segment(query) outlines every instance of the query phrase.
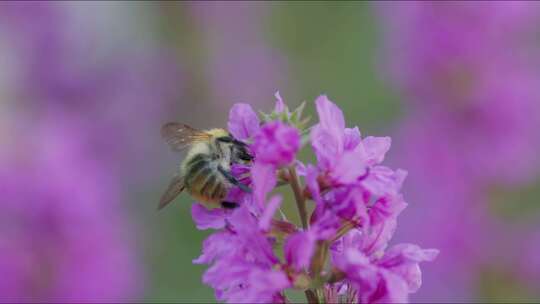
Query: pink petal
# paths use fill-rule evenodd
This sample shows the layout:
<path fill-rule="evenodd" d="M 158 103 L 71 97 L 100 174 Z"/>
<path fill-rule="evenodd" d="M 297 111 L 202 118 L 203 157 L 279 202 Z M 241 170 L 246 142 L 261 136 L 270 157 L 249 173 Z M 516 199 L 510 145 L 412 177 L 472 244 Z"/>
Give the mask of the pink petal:
<path fill-rule="evenodd" d="M 253 166 L 251 171 L 253 183 L 253 194 L 255 202 L 261 209 L 264 208 L 264 204 L 266 200 L 266 195 L 276 186 L 277 180 L 274 166 L 255 162 Z"/>
<path fill-rule="evenodd" d="M 373 165 L 381 163 L 384 159 L 386 152 L 390 149 L 391 143 L 391 137 L 375 137 L 369 136 L 362 140 L 363 145 L 365 150 L 367 159 L 366 160 L 369 165 Z"/>
<path fill-rule="evenodd" d="M 278 113 L 282 113 L 285 109 L 285 105 L 281 96 L 280 95 L 279 91 L 277 91 L 274 96 L 275 96 L 276 100 L 276 103 L 274 108 L 274 112 Z"/>
<path fill-rule="evenodd" d="M 285 254 L 285 258 L 288 264 L 294 267 L 298 272 L 310 266 L 312 256 L 315 250 L 315 245 L 316 239 L 314 235 L 309 231 L 305 232 L 298 232 L 292 235 L 287 239 L 284 249 Z"/>
<path fill-rule="evenodd" d="M 237 103 L 231 109 L 229 113 L 229 117 L 228 128 L 229 132 L 237 139 L 244 140 L 248 139 L 252 137 L 257 133 L 259 129 L 259 125 L 260 121 L 257 115 L 249 104 Z"/>
<path fill-rule="evenodd" d="M 264 231 L 269 231 L 272 218 L 275 213 L 281 204 L 282 200 L 281 196 L 273 196 L 269 201 L 264 211 L 259 220 L 259 228 Z"/>
<path fill-rule="evenodd" d="M 192 205 L 191 212 L 192 217 L 198 229 L 203 230 L 211 228 L 215 229 L 219 229 L 225 227 L 225 220 L 229 213 L 226 210 L 218 208 L 210 210 L 206 208 L 200 204 L 197 203 Z"/>

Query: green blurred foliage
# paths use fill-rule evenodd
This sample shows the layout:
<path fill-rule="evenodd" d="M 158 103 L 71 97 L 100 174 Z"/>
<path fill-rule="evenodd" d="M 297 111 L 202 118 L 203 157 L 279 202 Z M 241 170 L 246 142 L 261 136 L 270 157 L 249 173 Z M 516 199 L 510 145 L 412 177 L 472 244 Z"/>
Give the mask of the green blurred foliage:
<path fill-rule="evenodd" d="M 278 2 L 273 5 L 274 22 L 270 35 L 288 56 L 290 60 L 292 78 L 298 81 L 290 95 L 296 100 L 306 99 L 310 101 L 322 93 L 327 95 L 341 106 L 349 124 L 359 126 L 363 130 L 373 132 L 389 126 L 399 113 L 399 105 L 394 95 L 390 94 L 378 74 L 377 48 L 379 44 L 375 17 L 370 2 L 315 2 L 308 5 L 297 2 Z"/>
<path fill-rule="evenodd" d="M 537 221 L 540 215 L 540 205 L 538 199 L 540 196 L 540 187 L 538 181 L 534 183 L 512 188 L 508 187 L 499 187 L 491 191 L 490 196 L 491 210 L 495 215 L 508 222 L 516 224 L 531 224 Z"/>
<path fill-rule="evenodd" d="M 492 266 L 481 271 L 478 280 L 478 296 L 485 301 L 491 303 L 533 303 L 537 301 L 539 295 L 538 290 L 534 290 L 531 286 L 527 286 L 526 282 L 520 281 L 517 276 L 514 275 L 506 269 L 499 269 L 496 267 Z"/>

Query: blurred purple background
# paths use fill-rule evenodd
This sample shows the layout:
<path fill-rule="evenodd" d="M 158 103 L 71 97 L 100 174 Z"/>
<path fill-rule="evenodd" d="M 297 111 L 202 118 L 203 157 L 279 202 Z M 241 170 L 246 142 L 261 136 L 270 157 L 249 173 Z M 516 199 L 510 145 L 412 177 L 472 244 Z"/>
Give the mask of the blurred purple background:
<path fill-rule="evenodd" d="M 203 268 L 190 263 L 198 254 L 204 235 L 195 229 L 189 214 L 190 198 L 185 194 L 166 213 L 155 212 L 158 197 L 183 156 L 172 154 L 159 137 L 159 127 L 166 121 L 177 120 L 199 128 L 224 127 L 231 104 L 245 101 L 262 110 L 271 109 L 274 91 L 280 90 L 292 107 L 306 99 L 313 114 L 313 97 L 325 92 L 343 108 L 347 119 L 372 135 L 392 134 L 393 144 L 389 158 L 392 165 L 409 171 L 404 194 L 409 206 L 398 222 L 397 238 L 442 250 L 437 261 L 423 266 L 423 287 L 412 298 L 413 302 L 540 301 L 540 188 L 538 154 L 540 143 L 540 5 L 535 2 L 401 2 L 397 3 L 301 2 L 0 2 L 0 211 L 0 302 L 54 301 L 213 301 L 213 292 L 199 281 Z"/>

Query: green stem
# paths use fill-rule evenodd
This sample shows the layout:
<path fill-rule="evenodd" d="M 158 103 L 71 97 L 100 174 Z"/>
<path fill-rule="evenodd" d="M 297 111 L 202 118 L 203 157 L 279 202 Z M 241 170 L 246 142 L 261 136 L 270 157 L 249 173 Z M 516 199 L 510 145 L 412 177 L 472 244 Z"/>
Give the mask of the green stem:
<path fill-rule="evenodd" d="M 320 275 L 325 266 L 328 255 L 329 243 L 324 241 L 318 241 L 315 253 L 313 256 L 312 261 L 310 268 L 311 275 L 316 283 L 320 280 Z"/>
<path fill-rule="evenodd" d="M 353 228 L 356 226 L 352 223 L 353 222 L 347 221 L 344 225 L 340 227 L 335 236 L 331 239 L 330 243 L 332 243 L 336 241 L 343 236 Z"/>
<path fill-rule="evenodd" d="M 295 197 L 296 203 L 298 210 L 302 226 L 305 231 L 308 227 L 308 220 L 305 197 L 304 197 L 302 189 L 294 166 L 290 166 L 288 170 L 289 170 L 290 179 L 289 181 Z"/>
<path fill-rule="evenodd" d="M 309 289 L 304 291 L 309 304 L 319 304 L 319 300 L 316 294 L 313 290 Z"/>
<path fill-rule="evenodd" d="M 304 231 L 308 230 L 308 220 L 306 204 L 305 198 L 303 194 L 302 188 L 299 181 L 294 165 L 292 165 L 288 168 L 289 174 L 289 182 L 293 191 L 301 222 Z M 304 291 L 307 300 L 309 304 L 318 304 L 319 300 L 315 292 L 309 288 Z"/>

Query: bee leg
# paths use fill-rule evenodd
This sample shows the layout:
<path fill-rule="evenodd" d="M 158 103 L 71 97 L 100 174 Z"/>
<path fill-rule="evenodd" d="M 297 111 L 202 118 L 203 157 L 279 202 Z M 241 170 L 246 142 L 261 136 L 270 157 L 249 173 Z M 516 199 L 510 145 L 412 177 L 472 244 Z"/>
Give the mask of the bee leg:
<path fill-rule="evenodd" d="M 221 201 L 221 206 L 226 209 L 234 209 L 238 207 L 238 204 L 234 202 L 223 201 L 222 203 Z"/>
<path fill-rule="evenodd" d="M 218 166 L 218 171 L 232 184 L 238 187 L 242 190 L 247 193 L 251 193 L 252 191 L 250 188 L 240 182 L 233 176 L 232 176 L 230 172 L 228 172 L 225 170 L 220 166 Z"/>

